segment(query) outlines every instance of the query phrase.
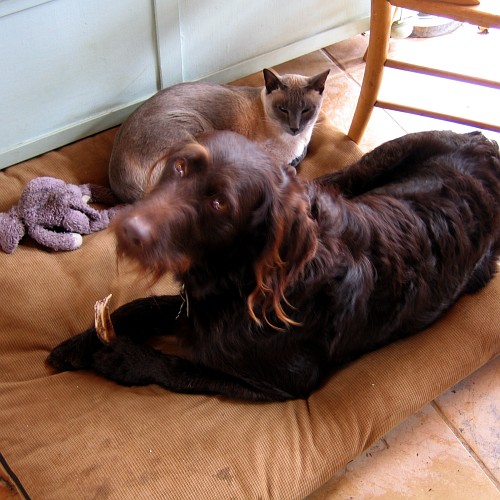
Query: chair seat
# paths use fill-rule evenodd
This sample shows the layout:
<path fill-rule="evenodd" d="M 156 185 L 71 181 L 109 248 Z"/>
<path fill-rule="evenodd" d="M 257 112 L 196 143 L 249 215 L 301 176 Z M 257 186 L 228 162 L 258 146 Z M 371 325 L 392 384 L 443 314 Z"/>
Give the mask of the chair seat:
<path fill-rule="evenodd" d="M 496 0 L 415 0 L 390 0 L 390 3 L 395 6 L 443 17 L 447 17 L 458 21 L 471 23 L 480 26 L 495 28 L 500 28 L 500 3 Z"/>

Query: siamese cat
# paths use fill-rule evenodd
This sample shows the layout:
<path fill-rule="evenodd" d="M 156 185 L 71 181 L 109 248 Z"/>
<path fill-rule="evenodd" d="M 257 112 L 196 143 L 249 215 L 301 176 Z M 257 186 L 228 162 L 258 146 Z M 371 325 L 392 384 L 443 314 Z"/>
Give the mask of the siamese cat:
<path fill-rule="evenodd" d="M 182 83 L 161 91 L 142 104 L 123 124 L 117 133 L 109 165 L 109 179 L 112 190 L 123 202 L 132 202 L 141 198 L 155 183 L 165 163 L 169 148 L 178 142 L 211 130 L 230 130 L 241 134 L 258 143 L 281 161 L 296 166 L 304 157 L 322 104 L 324 87 L 329 70 L 312 77 L 292 74 L 280 75 L 268 69 L 263 69 L 265 87 L 253 87 L 222 85 L 207 83 Z"/>

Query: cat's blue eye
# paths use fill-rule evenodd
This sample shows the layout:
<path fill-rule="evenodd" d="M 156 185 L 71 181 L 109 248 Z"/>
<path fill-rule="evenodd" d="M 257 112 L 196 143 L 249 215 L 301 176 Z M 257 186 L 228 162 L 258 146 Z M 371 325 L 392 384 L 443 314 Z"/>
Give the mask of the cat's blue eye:
<path fill-rule="evenodd" d="M 302 112 L 303 114 L 308 113 L 312 110 L 311 109 L 310 107 L 307 107 L 303 109 Z"/>
<path fill-rule="evenodd" d="M 281 111 L 283 113 L 288 114 L 288 109 L 282 106 L 280 106 L 278 107 L 279 111 Z"/>

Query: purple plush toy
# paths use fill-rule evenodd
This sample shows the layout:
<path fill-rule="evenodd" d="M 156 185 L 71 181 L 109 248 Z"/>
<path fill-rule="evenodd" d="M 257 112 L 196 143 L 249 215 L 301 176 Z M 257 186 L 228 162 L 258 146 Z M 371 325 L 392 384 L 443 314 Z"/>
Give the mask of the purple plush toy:
<path fill-rule="evenodd" d="M 97 210 L 89 206 L 87 202 L 94 202 L 114 205 L 118 202 L 111 191 L 105 187 L 88 184 L 81 185 L 67 184 L 59 179 L 48 177 L 39 177 L 30 181 L 26 186 L 21 196 L 18 204 L 14 206 L 6 213 L 0 213 L 0 248 L 7 253 L 12 253 L 26 234 L 42 245 L 55 250 L 73 250 L 79 248 L 82 243 L 82 235 L 98 231 L 106 228 L 112 218 L 121 207 L 117 206 L 106 210 Z"/>

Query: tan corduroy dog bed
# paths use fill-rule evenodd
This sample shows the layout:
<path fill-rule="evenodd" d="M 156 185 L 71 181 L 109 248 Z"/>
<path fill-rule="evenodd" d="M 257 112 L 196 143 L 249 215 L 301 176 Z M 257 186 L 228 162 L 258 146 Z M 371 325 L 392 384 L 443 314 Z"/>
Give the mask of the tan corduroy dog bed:
<path fill-rule="evenodd" d="M 398 423 L 500 352 L 500 276 L 477 295 L 464 297 L 440 322 L 422 333 L 361 358 L 333 376 L 325 386 L 306 401 L 266 404 L 249 404 L 216 397 L 174 394 L 155 386 L 132 388 L 120 387 L 89 372 L 56 373 L 44 362 L 50 350 L 61 341 L 85 328 L 93 321 L 93 304 L 97 300 L 113 292 L 113 308 L 136 297 L 150 293 L 175 292 L 178 286 L 167 278 L 150 291 L 115 258 L 113 237 L 107 230 L 84 237 L 82 249 L 71 252 L 49 252 L 26 239 L 11 255 L 0 253 L 0 448 L 1 456 L 0 479 L 16 494 L 37 499 L 91 499 L 211 498 L 272 499 L 302 498 L 325 482 L 335 472 Z M 25 183 L 34 177 L 48 174 L 75 183 L 107 184 L 107 166 L 115 130 L 111 130 L 0 172 L 0 210 L 4 211 L 17 201 Z M 301 174 L 310 177 L 344 166 L 361 154 L 354 144 L 323 120 L 316 132 Z"/>

